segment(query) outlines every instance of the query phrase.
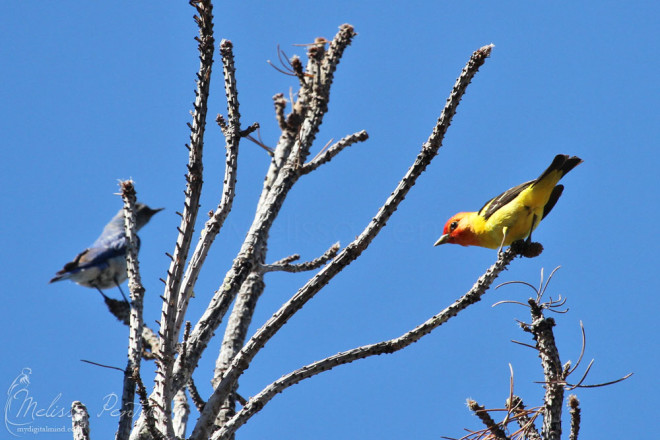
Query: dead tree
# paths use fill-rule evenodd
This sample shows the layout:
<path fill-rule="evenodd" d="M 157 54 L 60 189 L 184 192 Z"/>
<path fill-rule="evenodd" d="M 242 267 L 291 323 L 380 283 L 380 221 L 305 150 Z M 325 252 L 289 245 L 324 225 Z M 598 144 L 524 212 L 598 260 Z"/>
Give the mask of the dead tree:
<path fill-rule="evenodd" d="M 134 243 L 128 257 L 131 310 L 118 304 L 107 304 L 130 328 L 128 355 L 117 439 L 163 439 L 184 438 L 187 431 L 191 440 L 232 438 L 235 432 L 278 393 L 309 377 L 362 358 L 401 350 L 429 333 L 481 298 L 499 274 L 517 255 L 513 248 L 499 254 L 497 260 L 475 283 L 472 289 L 434 316 L 397 338 L 348 350 L 307 365 L 276 380 L 253 397 L 243 401 L 238 392 L 238 381 L 258 352 L 304 304 L 318 294 L 330 280 L 360 256 L 387 223 L 416 181 L 437 154 L 460 101 L 472 79 L 491 53 L 492 45 L 482 47 L 471 55 L 453 87 L 435 126 L 415 157 L 411 157 L 411 166 L 373 217 L 348 245 L 333 244 L 322 256 L 301 263 L 297 254 L 270 263 L 267 258 L 271 228 L 290 191 L 302 178 L 330 161 L 347 147 L 368 140 L 366 131 L 350 134 L 312 156 L 315 139 L 327 111 L 333 79 L 342 56 L 356 35 L 352 26 L 345 23 L 331 40 L 319 38 L 307 46 L 306 63 L 296 56 L 283 61 L 289 74 L 298 79 L 299 89 L 288 102 L 282 93 L 274 96 L 275 114 L 281 133 L 270 153 L 272 157 L 246 238 L 199 321 L 191 325 L 186 318 L 187 307 L 208 253 L 232 208 L 238 171 L 237 162 L 241 141 L 252 136 L 259 124 L 244 125 L 241 119 L 232 43 L 224 39 L 219 44 L 227 106 L 226 116 L 218 116 L 216 120 L 225 138 L 226 158 L 223 189 L 218 204 L 198 236 L 194 233 L 203 181 L 203 149 L 215 47 L 211 0 L 193 0 L 199 32 L 197 39 L 200 59 L 190 136 L 185 195 L 176 239 L 165 281 L 159 327 L 151 332 L 142 321 L 142 296 L 145 290 L 141 285 Z M 310 271 L 314 274 L 280 309 L 250 337 L 247 332 L 257 303 L 265 287 L 264 276 L 273 271 L 295 272 Z M 214 387 L 210 396 L 200 396 L 191 377 L 220 324 L 226 319 L 227 325 L 214 371 L 207 374 Z M 127 237 L 134 237 L 135 190 L 131 181 L 121 183 L 125 210 Z M 73 409 L 76 438 L 88 438 L 90 432 L 84 405 L 76 401 Z M 156 370 L 151 395 L 147 394 L 145 373 L 140 367 L 145 355 L 155 359 Z M 200 417 L 187 427 L 190 401 L 199 409 Z M 133 403 L 135 392 L 143 409 L 134 421 Z"/>

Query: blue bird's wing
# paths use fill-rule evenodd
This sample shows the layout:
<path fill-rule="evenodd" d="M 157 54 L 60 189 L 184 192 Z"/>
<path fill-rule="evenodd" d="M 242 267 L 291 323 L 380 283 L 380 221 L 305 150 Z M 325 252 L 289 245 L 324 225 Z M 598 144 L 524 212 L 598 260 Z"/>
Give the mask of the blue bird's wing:
<path fill-rule="evenodd" d="M 80 253 L 70 262 L 65 265 L 56 275 L 52 282 L 60 279 L 67 274 L 72 274 L 84 269 L 95 266 L 106 266 L 108 261 L 112 259 L 126 254 L 127 240 L 123 232 L 108 236 L 101 236 L 91 246 Z M 140 241 L 138 236 L 138 251 L 140 246 Z"/>
<path fill-rule="evenodd" d="M 89 248 L 84 251 L 77 260 L 78 260 L 77 267 L 82 268 L 102 264 L 111 259 L 126 254 L 127 240 L 124 234 L 117 234 L 117 235 L 98 240 Z"/>

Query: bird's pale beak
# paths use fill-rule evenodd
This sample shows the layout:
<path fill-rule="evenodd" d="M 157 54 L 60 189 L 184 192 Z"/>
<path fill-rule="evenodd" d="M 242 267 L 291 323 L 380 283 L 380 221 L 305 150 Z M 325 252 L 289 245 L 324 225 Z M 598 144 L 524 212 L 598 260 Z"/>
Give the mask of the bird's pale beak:
<path fill-rule="evenodd" d="M 450 236 L 449 234 L 443 234 L 434 244 L 434 246 L 442 245 L 443 244 L 448 243 Z"/>

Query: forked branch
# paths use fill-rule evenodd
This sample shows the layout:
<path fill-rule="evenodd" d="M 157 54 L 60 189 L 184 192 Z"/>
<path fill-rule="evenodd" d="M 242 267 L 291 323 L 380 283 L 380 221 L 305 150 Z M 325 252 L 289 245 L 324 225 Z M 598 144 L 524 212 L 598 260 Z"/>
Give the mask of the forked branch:
<path fill-rule="evenodd" d="M 247 367 L 256 354 L 265 344 L 288 320 L 296 312 L 317 293 L 337 274 L 361 255 L 388 221 L 417 179 L 436 155 L 461 99 L 473 77 L 489 55 L 493 46 L 489 45 L 475 51 L 457 81 L 432 133 L 414 162 L 385 203 L 361 234 L 310 280 L 250 339 L 232 361 L 230 368 L 226 371 L 208 401 L 193 432 L 190 440 L 199 440 L 206 438 L 211 426 L 217 415 L 221 404 L 232 390 L 232 386 Z M 513 258 L 515 252 L 511 251 L 506 254 Z M 292 152 L 293 157 L 303 157 Z M 281 172 L 277 179 L 283 178 Z"/>
<path fill-rule="evenodd" d="M 479 301 L 497 277 L 517 255 L 510 249 L 505 252 L 499 258 L 474 285 L 467 293 L 441 312 L 410 331 L 396 338 L 342 352 L 324 359 L 305 366 L 280 378 L 265 388 L 255 396 L 249 399 L 246 405 L 218 431 L 212 436 L 213 440 L 227 439 L 241 426 L 245 423 L 276 395 L 285 389 L 311 377 L 339 366 L 361 359 L 377 355 L 394 353 L 414 343 L 456 315 L 462 310 Z"/>

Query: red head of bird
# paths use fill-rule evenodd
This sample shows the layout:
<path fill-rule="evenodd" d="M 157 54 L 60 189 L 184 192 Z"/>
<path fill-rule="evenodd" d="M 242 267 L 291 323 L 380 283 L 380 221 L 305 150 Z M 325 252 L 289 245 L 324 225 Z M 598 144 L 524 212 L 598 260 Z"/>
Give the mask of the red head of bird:
<path fill-rule="evenodd" d="M 476 213 L 472 212 L 463 212 L 456 214 L 447 221 L 443 230 L 443 234 L 434 245 L 436 246 L 447 243 L 458 244 L 465 246 L 475 245 L 479 245 L 479 240 L 473 228 L 472 217 L 474 217 Z"/>

